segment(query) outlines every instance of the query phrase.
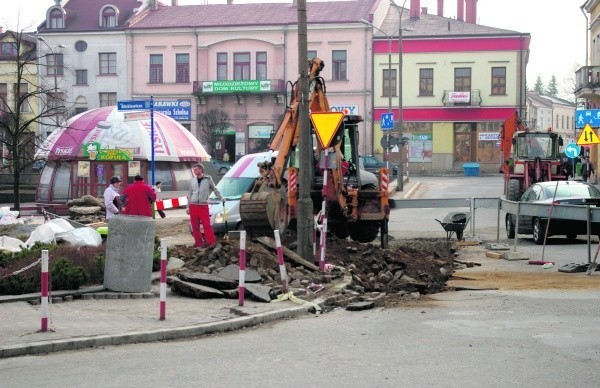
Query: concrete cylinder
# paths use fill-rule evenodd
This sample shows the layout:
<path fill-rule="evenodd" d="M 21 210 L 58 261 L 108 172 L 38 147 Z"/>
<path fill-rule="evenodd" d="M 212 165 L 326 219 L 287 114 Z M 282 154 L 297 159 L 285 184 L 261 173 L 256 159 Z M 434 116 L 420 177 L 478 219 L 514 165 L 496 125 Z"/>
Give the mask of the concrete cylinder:
<path fill-rule="evenodd" d="M 108 220 L 108 231 L 104 278 L 104 287 L 110 290 L 120 292 L 151 292 L 151 284 L 155 231 L 155 220 L 149 217 L 138 216 L 116 215 Z"/>

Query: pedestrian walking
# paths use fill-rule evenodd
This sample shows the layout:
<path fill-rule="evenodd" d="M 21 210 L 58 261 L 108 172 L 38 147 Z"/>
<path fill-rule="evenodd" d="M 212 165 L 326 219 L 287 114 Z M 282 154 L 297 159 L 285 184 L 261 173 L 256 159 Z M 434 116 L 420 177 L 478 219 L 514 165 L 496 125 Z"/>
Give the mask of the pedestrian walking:
<path fill-rule="evenodd" d="M 156 199 L 156 194 L 151 187 L 144 183 L 142 175 L 136 175 L 134 178 L 134 183 L 126 188 L 123 192 L 123 195 L 126 199 L 127 203 L 124 210 L 124 214 L 129 215 L 134 215 L 152 217 L 152 204 Z"/>
<path fill-rule="evenodd" d="M 210 220 L 208 201 L 209 196 L 213 191 L 224 204 L 225 201 L 221 194 L 215 186 L 211 176 L 204 175 L 204 167 L 200 164 L 195 164 L 193 167 L 194 178 L 190 181 L 190 187 L 188 195 L 188 206 L 186 211 L 190 216 L 190 221 L 195 242 L 194 247 L 214 246 L 216 240 Z M 200 224 L 204 230 L 204 238 L 200 230 Z"/>
<path fill-rule="evenodd" d="M 595 170 L 593 165 L 590 161 L 588 156 L 586 156 L 581 166 L 581 173 L 582 179 L 584 182 L 588 182 L 588 178 L 592 178 L 590 177 L 595 174 Z"/>
<path fill-rule="evenodd" d="M 162 182 L 160 181 L 158 181 L 155 183 L 154 190 L 157 196 L 157 200 L 159 200 L 161 199 L 161 195 L 160 194 L 162 190 L 161 188 L 162 186 Z M 166 216 L 166 215 L 163 210 L 157 210 L 157 212 L 160 216 L 161 218 L 165 218 Z"/>
<path fill-rule="evenodd" d="M 119 193 L 122 180 L 117 176 L 111 177 L 109 186 L 105 190 L 103 195 L 104 199 L 105 209 L 105 218 L 107 221 L 115 215 L 121 213 L 121 208 L 120 193 Z"/>

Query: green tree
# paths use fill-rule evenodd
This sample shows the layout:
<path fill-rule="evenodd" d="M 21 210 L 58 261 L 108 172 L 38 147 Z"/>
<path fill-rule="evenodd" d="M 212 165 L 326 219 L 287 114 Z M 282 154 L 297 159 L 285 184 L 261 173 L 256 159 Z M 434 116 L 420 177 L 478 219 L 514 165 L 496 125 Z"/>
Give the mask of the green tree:
<path fill-rule="evenodd" d="M 43 139 L 38 130 L 39 126 L 48 118 L 52 119 L 65 113 L 64 98 L 57 99 L 58 92 L 55 85 L 51 87 L 38 81 L 38 70 L 37 39 L 34 35 L 27 33 L 22 30 L 9 31 L 0 34 L 0 39 L 3 44 L 3 51 L 0 60 L 0 144 L 2 148 L 2 164 L 4 169 L 12 173 L 13 183 L 14 206 L 15 210 L 20 210 L 20 200 L 21 174 L 36 161 L 35 157 L 36 151 L 40 149 Z"/>
<path fill-rule="evenodd" d="M 534 87 L 534 91 L 539 95 L 543 95 L 545 91 L 544 88 L 543 82 L 541 76 L 538 74 L 536 79 Z"/>
<path fill-rule="evenodd" d="M 558 93 L 558 88 L 557 81 L 555 75 L 552 75 L 551 79 L 549 83 L 546 88 L 546 94 L 553 97 L 557 97 Z"/>

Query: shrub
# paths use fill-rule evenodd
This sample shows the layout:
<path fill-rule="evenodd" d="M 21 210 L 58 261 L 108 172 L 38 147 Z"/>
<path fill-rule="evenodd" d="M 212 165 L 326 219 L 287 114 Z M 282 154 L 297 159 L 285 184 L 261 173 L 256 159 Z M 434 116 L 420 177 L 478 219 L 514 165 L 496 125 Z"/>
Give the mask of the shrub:
<path fill-rule="evenodd" d="M 53 261 L 50 269 L 52 289 L 57 290 L 76 290 L 86 283 L 88 276 L 83 268 L 83 267 L 71 264 L 67 259 L 62 258 Z"/>

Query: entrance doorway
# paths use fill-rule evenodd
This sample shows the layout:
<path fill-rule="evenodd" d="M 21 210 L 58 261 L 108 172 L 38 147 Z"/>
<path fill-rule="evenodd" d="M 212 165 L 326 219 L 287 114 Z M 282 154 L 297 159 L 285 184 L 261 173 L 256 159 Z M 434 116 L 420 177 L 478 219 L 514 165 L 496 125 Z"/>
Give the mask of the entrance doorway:
<path fill-rule="evenodd" d="M 454 166 L 462 168 L 462 163 L 476 161 L 476 127 L 475 123 L 454 123 Z"/>

